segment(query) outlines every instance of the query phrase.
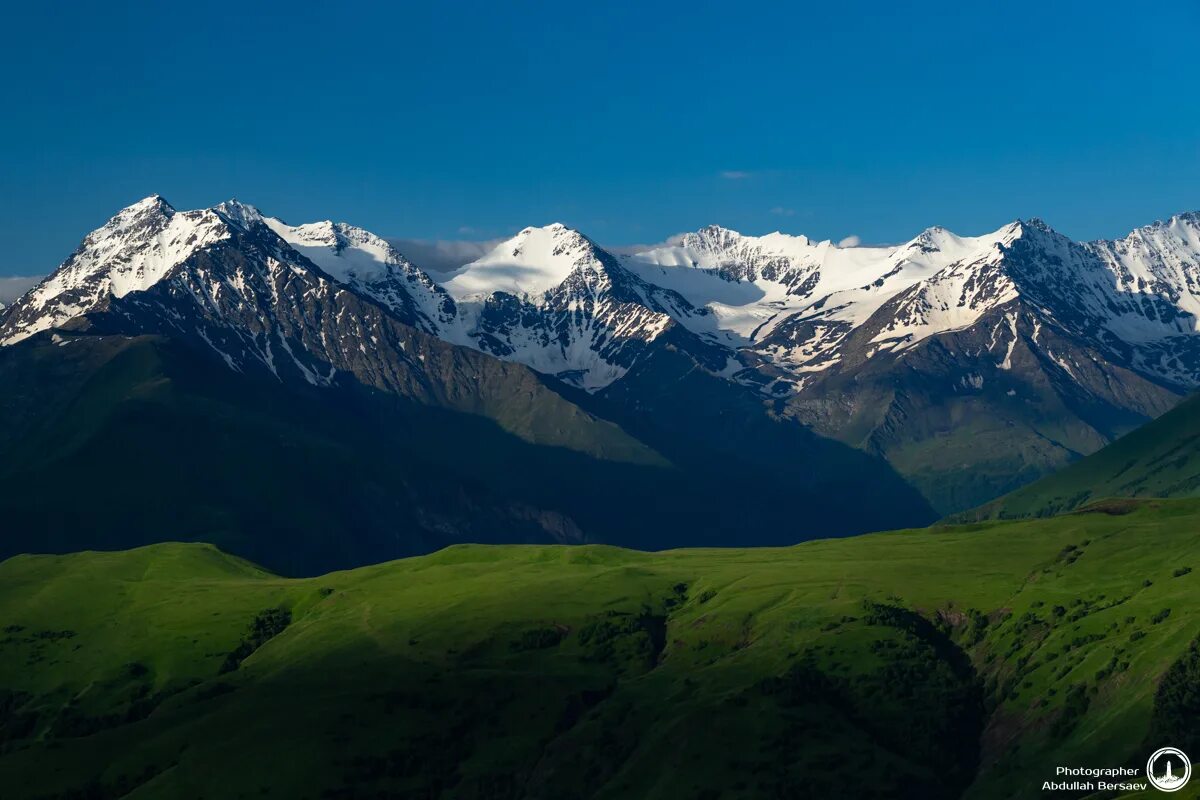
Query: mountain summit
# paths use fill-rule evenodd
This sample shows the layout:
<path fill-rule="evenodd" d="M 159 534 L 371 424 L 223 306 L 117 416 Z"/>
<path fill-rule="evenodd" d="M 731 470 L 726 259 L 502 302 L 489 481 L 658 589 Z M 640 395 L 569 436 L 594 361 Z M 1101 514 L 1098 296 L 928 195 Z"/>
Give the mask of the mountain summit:
<path fill-rule="evenodd" d="M 597 247 L 581 234 L 558 222 L 541 228 L 527 227 L 513 237 L 495 246 L 489 253 L 459 269 L 445 281 L 445 287 L 456 298 L 461 299 L 502 292 L 515 296 L 536 297 L 560 285 L 579 266 L 596 259 Z"/>

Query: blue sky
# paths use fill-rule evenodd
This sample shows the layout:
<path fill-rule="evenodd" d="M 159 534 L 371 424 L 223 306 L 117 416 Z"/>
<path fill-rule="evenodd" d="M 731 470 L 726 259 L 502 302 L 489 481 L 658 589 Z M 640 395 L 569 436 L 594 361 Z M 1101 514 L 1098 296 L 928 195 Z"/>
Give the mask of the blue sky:
<path fill-rule="evenodd" d="M 993 229 L 1014 218 L 1039 216 L 1074 238 L 1110 236 L 1179 211 L 1200 209 L 1200 106 L 1195 89 L 1200 3 L 1164 1 L 1144 7 L 1113 3 L 576 3 L 216 4 L 19 4 L 7 10 L 9 36 L 0 52 L 0 198 L 0 276 L 47 272 L 118 208 L 156 192 L 181 208 L 208 206 L 234 195 L 292 223 L 333 217 L 397 238 L 486 239 L 558 219 L 609 245 L 650 242 L 713 222 L 754 234 L 779 229 L 820 238 L 898 241 L 936 223 L 967 234 Z"/>

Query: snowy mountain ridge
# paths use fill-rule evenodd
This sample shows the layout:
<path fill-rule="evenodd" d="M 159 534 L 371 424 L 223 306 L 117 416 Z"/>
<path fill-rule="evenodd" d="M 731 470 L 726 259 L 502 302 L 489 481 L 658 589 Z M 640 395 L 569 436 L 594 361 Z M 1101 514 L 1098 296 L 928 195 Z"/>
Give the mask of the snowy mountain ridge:
<path fill-rule="evenodd" d="M 385 240 L 363 229 L 346 224 L 324 221 L 292 227 L 278 219 L 264 218 L 263 223 L 298 252 L 340 283 L 348 286 L 415 320 L 417 326 L 426 332 L 435 334 L 453 320 L 456 312 L 454 302 L 446 291 L 434 283 L 430 276 L 410 262 Z"/>
<path fill-rule="evenodd" d="M 927 297 L 915 299 L 890 329 L 894 336 L 881 334 L 881 339 L 901 339 L 910 344 L 936 333 L 972 323 L 981 309 L 944 296 L 975 266 L 999 255 L 998 246 L 1020 235 L 1016 223 L 987 236 L 961 238 L 941 228 L 930 228 L 908 243 L 893 247 L 840 247 L 828 241 L 814 242 L 806 237 L 775 233 L 755 238 L 713 226 L 682 237 L 678 245 L 627 256 L 626 263 L 646 278 L 676 288 L 713 313 L 698 327 L 736 347 L 751 349 L 772 362 L 800 372 L 820 371 L 836 361 L 835 347 L 851 331 L 865 323 L 885 302 L 919 284 L 925 284 Z M 929 318 L 917 311 L 927 306 Z"/>
<path fill-rule="evenodd" d="M 122 297 L 131 292 L 144 290 L 155 284 L 176 265 L 197 249 L 227 239 L 232 220 L 223 217 L 217 208 L 179 213 L 156 194 L 122 210 L 107 223 L 87 236 L 75 253 L 44 281 L 13 303 L 6 315 L 0 335 L 0 344 L 11 344 L 36 333 L 59 325 L 94 309 L 111 297 Z"/>
<path fill-rule="evenodd" d="M 1184 387 L 1200 383 L 1200 358 L 1192 353 L 1200 314 L 1200 215 L 1185 214 L 1138 229 L 1120 240 L 1075 243 L 1036 221 L 1011 223 L 989 234 L 965 238 L 937 226 L 898 246 L 847 247 L 778 232 L 755 237 L 713 225 L 675 238 L 671 244 L 617 257 L 561 223 L 523 230 L 478 259 L 436 279 L 375 234 L 347 224 L 327 221 L 291 226 L 234 200 L 203 210 L 178 211 L 155 195 L 124 209 L 89 236 L 56 272 L 6 309 L 0 329 L 0 344 L 10 344 L 152 287 L 195 254 L 220 245 L 253 227 L 276 236 L 286 258 L 310 265 L 333 282 L 376 301 L 422 331 L 555 376 L 593 392 L 619 380 L 645 350 L 671 330 L 674 344 L 699 354 L 715 372 L 768 387 L 773 395 L 801 392 L 819 375 L 886 354 L 896 358 L 931 337 L 971 327 L 989 313 L 1018 301 L 1026 303 L 1042 323 L 1081 338 L 1153 378 Z M 999 347 L 1008 348 L 1014 340 L 998 329 Z"/>

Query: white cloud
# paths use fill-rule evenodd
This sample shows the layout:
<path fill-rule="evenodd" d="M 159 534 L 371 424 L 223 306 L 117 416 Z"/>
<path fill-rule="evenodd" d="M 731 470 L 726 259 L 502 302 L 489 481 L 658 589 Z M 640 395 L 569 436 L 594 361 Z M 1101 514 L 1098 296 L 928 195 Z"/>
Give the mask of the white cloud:
<path fill-rule="evenodd" d="M 862 241 L 860 236 L 856 235 L 850 235 L 839 241 L 837 246 L 844 248 L 852 248 L 860 246 Z"/>
<path fill-rule="evenodd" d="M 721 177 L 728 180 L 741 180 L 750 177 L 750 173 L 745 171 L 735 170 L 725 170 L 720 173 Z"/>
<path fill-rule="evenodd" d="M 445 273 L 454 271 L 460 267 L 485 255 L 505 239 L 498 239 L 477 241 L 463 240 L 431 240 L 391 238 L 387 240 L 417 266 L 428 271 Z"/>
<path fill-rule="evenodd" d="M 774 215 L 788 217 L 794 216 L 796 213 L 795 209 L 778 206 L 770 209 L 770 213 Z"/>
<path fill-rule="evenodd" d="M 8 305 L 42 280 L 44 276 L 10 276 L 8 277 L 0 277 L 0 304 Z"/>

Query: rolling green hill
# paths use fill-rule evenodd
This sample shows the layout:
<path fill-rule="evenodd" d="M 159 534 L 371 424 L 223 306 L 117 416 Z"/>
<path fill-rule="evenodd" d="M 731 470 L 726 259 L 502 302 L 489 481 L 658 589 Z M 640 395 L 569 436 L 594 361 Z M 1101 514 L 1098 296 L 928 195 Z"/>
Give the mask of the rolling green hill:
<path fill-rule="evenodd" d="M 1170 411 L 1091 455 L 1055 473 L 973 510 L 953 516 L 952 521 L 1049 516 L 1072 510 L 1103 498 L 1132 497 L 1154 497 L 1177 498 L 1200 496 L 1200 395 L 1184 401 Z"/>
<path fill-rule="evenodd" d="M 1197 619 L 1200 501 L 1149 501 L 1050 519 L 890 533 L 771 549 L 675 551 L 651 554 L 603 546 L 456 546 L 434 554 L 307 579 L 283 579 L 203 544 L 161 544 L 123 552 L 14 557 L 0 564 L 0 782 L 6 798 L 631 798 L 1034 797 L 1059 765 L 1138 766 L 1160 744 L 1200 750 L 1196 729 Z"/>

